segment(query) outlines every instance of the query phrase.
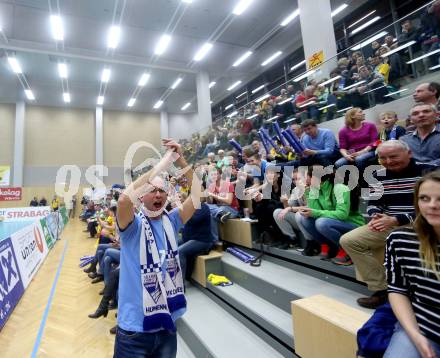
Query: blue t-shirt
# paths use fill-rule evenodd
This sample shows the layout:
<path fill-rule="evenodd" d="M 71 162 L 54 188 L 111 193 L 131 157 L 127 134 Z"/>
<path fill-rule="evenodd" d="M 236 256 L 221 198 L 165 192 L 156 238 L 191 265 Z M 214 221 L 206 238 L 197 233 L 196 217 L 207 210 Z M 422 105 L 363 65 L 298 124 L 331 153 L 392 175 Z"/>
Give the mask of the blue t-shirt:
<path fill-rule="evenodd" d="M 120 254 L 120 272 L 118 296 L 118 326 L 127 331 L 143 332 L 143 322 L 144 318 L 143 309 L 143 300 L 140 267 L 140 246 L 142 227 L 142 222 L 139 215 L 135 215 L 133 220 L 123 231 L 119 230 L 121 247 Z M 158 250 L 163 250 L 165 245 L 164 232 L 162 223 L 162 219 L 158 220 L 150 220 L 150 224 L 155 238 Z M 173 226 L 176 239 L 179 231 L 183 224 L 180 217 L 178 209 L 176 208 L 167 214 Z M 183 309 L 173 312 L 172 316 L 173 322 L 183 315 L 186 309 Z M 161 271 L 166 272 L 166 268 L 164 264 Z"/>

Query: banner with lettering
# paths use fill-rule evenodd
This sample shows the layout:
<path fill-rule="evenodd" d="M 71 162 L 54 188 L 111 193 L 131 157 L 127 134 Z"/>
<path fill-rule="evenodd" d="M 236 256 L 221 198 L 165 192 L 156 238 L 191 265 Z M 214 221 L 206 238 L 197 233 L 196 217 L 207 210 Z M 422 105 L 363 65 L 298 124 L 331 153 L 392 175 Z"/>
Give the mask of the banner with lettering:
<path fill-rule="evenodd" d="M 22 281 L 16 256 L 14 252 L 13 246 L 10 238 L 0 241 L 0 332 L 24 292 L 24 286 Z"/>
<path fill-rule="evenodd" d="M 46 241 L 47 246 L 49 249 L 50 251 L 54 245 L 56 241 L 56 237 L 54 237 L 49 229 L 46 218 L 40 220 L 40 224 L 43 231 L 44 237 Z"/>
<path fill-rule="evenodd" d="M 27 287 L 38 270 L 48 253 L 48 248 L 43 230 L 39 220 L 33 224 L 26 227 L 11 235 L 11 241 L 17 257 L 18 264 L 22 277 L 23 284 L 25 288 Z"/>
<path fill-rule="evenodd" d="M 0 217 L 2 217 L 4 222 L 23 221 L 31 221 L 37 219 L 43 218 L 50 214 L 50 209 L 49 205 L 44 207 L 32 207 L 14 208 L 10 208 L 0 209 Z"/>
<path fill-rule="evenodd" d="M 0 201 L 20 201 L 22 198 L 22 188 L 20 187 L 13 187 L 1 188 L 0 186 Z"/>

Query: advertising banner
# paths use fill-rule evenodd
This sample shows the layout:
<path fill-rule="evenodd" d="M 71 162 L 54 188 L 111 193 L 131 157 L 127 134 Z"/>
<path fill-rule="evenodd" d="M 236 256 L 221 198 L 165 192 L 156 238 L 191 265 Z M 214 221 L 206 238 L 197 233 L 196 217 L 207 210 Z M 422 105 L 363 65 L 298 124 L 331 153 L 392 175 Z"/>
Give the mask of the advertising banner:
<path fill-rule="evenodd" d="M 323 63 L 324 63 L 324 51 L 322 50 L 311 55 L 308 59 L 308 68 L 309 70 L 319 66 Z"/>
<path fill-rule="evenodd" d="M 28 226 L 13 234 L 10 237 L 16 255 L 24 286 L 26 288 L 29 284 L 41 265 L 48 252 L 48 247 L 46 243 L 45 236 L 39 220 L 33 224 Z"/>
<path fill-rule="evenodd" d="M 20 201 L 22 198 L 22 188 L 20 187 L 15 187 L 1 188 L 0 186 L 0 201 Z"/>
<path fill-rule="evenodd" d="M 0 166 L 0 186 L 9 186 L 10 184 L 10 166 Z"/>
<path fill-rule="evenodd" d="M 24 287 L 19 270 L 17 261 L 10 238 L 0 241 L 0 332 L 24 292 Z"/>
<path fill-rule="evenodd" d="M 44 207 L 32 207 L 14 208 L 10 208 L 0 209 L 0 217 L 2 217 L 4 222 L 23 221 L 31 221 L 35 219 L 39 219 L 44 217 L 50 214 L 50 209 L 49 205 Z"/>
<path fill-rule="evenodd" d="M 63 223 L 63 227 L 67 224 L 68 220 L 67 209 L 64 207 L 62 207 L 59 211 L 61 215 Z"/>
<path fill-rule="evenodd" d="M 40 224 L 46 241 L 47 246 L 50 250 L 54 245 L 56 240 L 56 237 L 53 237 L 52 234 L 49 229 L 47 223 L 46 218 L 40 220 Z"/>

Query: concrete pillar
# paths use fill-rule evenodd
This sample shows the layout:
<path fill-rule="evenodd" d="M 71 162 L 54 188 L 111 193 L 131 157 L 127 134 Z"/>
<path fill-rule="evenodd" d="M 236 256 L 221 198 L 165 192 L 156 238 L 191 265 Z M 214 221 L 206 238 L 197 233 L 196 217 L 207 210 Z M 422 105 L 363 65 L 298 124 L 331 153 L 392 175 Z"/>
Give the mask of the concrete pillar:
<path fill-rule="evenodd" d="M 160 114 L 160 127 L 161 139 L 168 138 L 169 138 L 169 130 L 168 113 L 164 111 L 161 111 Z"/>
<path fill-rule="evenodd" d="M 331 15 L 331 7 L 330 0 L 298 0 L 298 4 L 300 12 L 300 20 L 303 44 L 304 52 L 307 65 L 307 69 L 309 69 L 309 58 L 322 50 L 324 54 L 324 60 L 328 62 L 319 68 L 315 76 L 318 78 L 329 77 L 329 73 L 336 67 L 337 62 L 336 58 L 337 50 L 333 21 Z M 334 57 L 334 60 L 329 62 L 327 61 Z"/>
<path fill-rule="evenodd" d="M 101 107 L 96 107 L 95 114 L 95 159 L 96 165 L 103 165 L 103 149 L 104 151 L 103 142 L 103 108 Z"/>
<path fill-rule="evenodd" d="M 208 127 L 212 125 L 211 105 L 210 102 L 209 75 L 205 72 L 199 72 L 196 77 L 197 96 L 199 124 L 199 128 L 204 131 L 206 131 Z"/>
<path fill-rule="evenodd" d="M 15 187 L 23 187 L 24 158 L 25 144 L 25 111 L 26 109 L 24 100 L 16 103 L 15 125 L 14 136 L 14 149 L 13 170 L 13 174 L 12 185 Z"/>

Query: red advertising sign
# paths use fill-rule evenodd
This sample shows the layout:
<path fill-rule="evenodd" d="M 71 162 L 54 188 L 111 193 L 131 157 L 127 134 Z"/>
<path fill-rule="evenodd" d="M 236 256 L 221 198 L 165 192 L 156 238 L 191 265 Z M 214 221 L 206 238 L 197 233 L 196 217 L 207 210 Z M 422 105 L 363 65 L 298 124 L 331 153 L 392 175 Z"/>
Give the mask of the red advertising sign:
<path fill-rule="evenodd" d="M 20 187 L 6 188 L 1 188 L 0 186 L 0 201 L 20 201 L 22 198 L 22 188 Z"/>

